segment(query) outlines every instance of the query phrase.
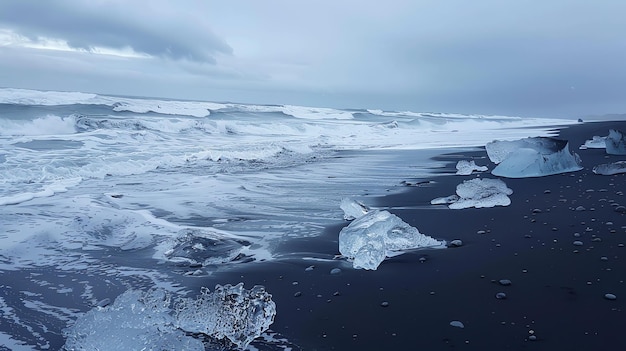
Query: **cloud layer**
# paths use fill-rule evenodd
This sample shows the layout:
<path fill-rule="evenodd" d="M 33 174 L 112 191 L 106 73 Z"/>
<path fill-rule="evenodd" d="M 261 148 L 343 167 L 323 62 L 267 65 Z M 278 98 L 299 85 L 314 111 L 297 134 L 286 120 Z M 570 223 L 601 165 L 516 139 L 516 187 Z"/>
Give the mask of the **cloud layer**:
<path fill-rule="evenodd" d="M 0 2 L 0 29 L 31 43 L 30 47 L 17 40 L 3 42 L 0 31 L 0 78 L 3 84 L 25 88 L 78 90 L 109 93 L 211 100 L 423 111 L 568 117 L 626 111 L 623 83 L 626 79 L 626 45 L 624 40 L 626 3 L 615 0 L 593 3 L 585 0 L 523 1 L 482 0 L 416 1 L 336 1 L 324 0 L 309 2 L 278 0 L 247 1 L 233 0 L 227 2 L 191 0 L 176 2 L 162 0 L 136 1 L 21 0 Z M 32 46 L 49 39 L 57 40 L 76 50 L 55 51 Z M 138 56 L 103 55 L 101 48 L 135 52 Z"/>

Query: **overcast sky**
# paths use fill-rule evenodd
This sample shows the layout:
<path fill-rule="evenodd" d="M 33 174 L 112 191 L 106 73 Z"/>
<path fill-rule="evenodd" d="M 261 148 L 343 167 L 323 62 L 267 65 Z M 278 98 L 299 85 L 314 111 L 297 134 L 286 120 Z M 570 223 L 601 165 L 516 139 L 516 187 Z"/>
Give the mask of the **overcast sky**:
<path fill-rule="evenodd" d="M 626 1 L 620 0 L 471 0 L 388 0 L 279 0 L 219 1 L 197 0 L 174 1 L 156 0 L 2 0 L 0 4 L 0 86 L 49 90 L 80 91 L 113 94 L 257 103 L 292 104 L 329 107 L 560 117 L 626 112 Z"/>

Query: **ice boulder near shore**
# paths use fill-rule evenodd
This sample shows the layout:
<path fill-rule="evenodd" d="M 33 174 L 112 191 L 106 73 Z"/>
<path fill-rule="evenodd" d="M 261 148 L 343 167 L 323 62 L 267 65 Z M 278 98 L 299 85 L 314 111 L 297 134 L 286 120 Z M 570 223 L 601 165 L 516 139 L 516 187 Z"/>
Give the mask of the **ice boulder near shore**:
<path fill-rule="evenodd" d="M 473 171 L 484 172 L 488 170 L 489 169 L 485 166 L 477 166 L 474 160 L 460 160 L 459 162 L 458 160 L 456 167 L 457 171 L 456 174 L 459 175 L 471 175 Z"/>
<path fill-rule="evenodd" d="M 533 137 L 511 141 L 494 141 L 486 144 L 486 150 L 490 160 L 498 165 L 491 172 L 493 175 L 511 178 L 516 178 L 537 177 L 569 172 L 577 171 L 582 169 L 581 160 L 577 154 L 569 151 L 569 141 L 546 137 Z"/>
<path fill-rule="evenodd" d="M 593 173 L 601 175 L 613 175 L 622 173 L 626 173 L 626 161 L 618 161 L 613 163 L 601 164 L 593 168 Z"/>
<path fill-rule="evenodd" d="M 339 250 L 342 255 L 353 260 L 353 267 L 357 269 L 376 270 L 386 257 L 392 257 L 400 254 L 407 250 L 431 247 L 445 247 L 445 241 L 440 241 L 419 232 L 417 228 L 411 226 L 395 215 L 383 210 L 371 210 L 342 229 L 339 234 Z"/>
<path fill-rule="evenodd" d="M 613 129 L 609 130 L 609 135 L 605 138 L 606 150 L 607 154 L 614 155 L 626 155 L 626 135 L 622 132 L 618 130 Z"/>
<path fill-rule="evenodd" d="M 434 205 L 443 204 L 447 204 L 450 209 L 461 209 L 474 207 L 479 208 L 502 206 L 506 206 L 510 205 L 511 201 L 509 197 L 513 192 L 501 179 L 476 178 L 462 182 L 457 186 L 455 195 L 433 199 L 430 203 Z"/>

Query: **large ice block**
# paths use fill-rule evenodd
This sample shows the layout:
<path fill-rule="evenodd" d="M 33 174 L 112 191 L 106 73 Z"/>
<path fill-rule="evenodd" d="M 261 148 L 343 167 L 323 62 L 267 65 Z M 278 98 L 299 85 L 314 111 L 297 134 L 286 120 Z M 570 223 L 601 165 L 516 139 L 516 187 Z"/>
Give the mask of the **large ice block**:
<path fill-rule="evenodd" d="M 609 130 L 609 134 L 605 140 L 606 146 L 606 153 L 613 155 L 626 155 L 626 134 L 618 130 L 612 129 Z"/>
<path fill-rule="evenodd" d="M 353 259 L 353 268 L 375 270 L 386 257 L 391 257 L 401 253 L 405 250 L 427 247 L 441 247 L 445 245 L 445 241 L 439 241 L 429 236 L 420 233 L 417 228 L 411 226 L 387 211 L 373 210 L 353 221 L 339 233 L 339 250 L 342 255 Z"/>
<path fill-rule="evenodd" d="M 612 175 L 622 173 L 626 173 L 626 161 L 618 161 L 613 163 L 601 164 L 593 168 L 593 172 L 596 174 L 605 175 Z"/>
<path fill-rule="evenodd" d="M 244 289 L 242 282 L 234 286 L 228 285 L 223 286 L 217 285 L 214 292 L 204 289 L 197 299 L 180 299 L 176 305 L 176 311 L 177 327 L 191 333 L 202 333 L 218 339 L 226 338 L 241 349 L 245 349 L 249 343 L 257 337 L 273 323 L 276 312 L 276 305 L 271 299 L 272 295 L 266 292 L 263 286 L 258 285 L 249 290 Z"/>
<path fill-rule="evenodd" d="M 569 150 L 569 145 L 567 141 L 553 138 L 541 137 L 535 137 L 511 141 L 494 141 L 486 144 L 486 148 L 489 158 L 498 165 L 491 171 L 493 175 L 512 178 L 536 177 L 556 174 L 581 170 L 582 169 L 580 157 Z"/>
<path fill-rule="evenodd" d="M 465 181 L 457 186 L 455 195 L 433 199 L 430 204 L 448 204 L 449 208 L 454 209 L 461 209 L 473 207 L 477 208 L 501 206 L 508 206 L 511 202 L 509 197 L 513 192 L 502 180 L 496 179 L 490 179 L 477 178 Z"/>
<path fill-rule="evenodd" d="M 262 286 L 255 286 L 247 291 L 240 282 L 236 286 L 227 285 L 223 286 L 217 285 L 213 293 L 204 287 L 197 299 L 179 298 L 175 304 L 175 311 L 171 307 L 171 295 L 162 289 L 153 289 L 146 292 L 131 289 L 117 297 L 113 304 L 104 308 L 96 307 L 79 318 L 74 325 L 64 331 L 66 338 L 65 350 L 116 350 L 170 350 L 201 351 L 205 350 L 203 343 L 200 339 L 193 336 L 202 334 L 208 337 L 225 341 L 240 349 L 245 349 L 252 340 L 261 335 L 273 323 L 276 312 L 275 304 Z"/>

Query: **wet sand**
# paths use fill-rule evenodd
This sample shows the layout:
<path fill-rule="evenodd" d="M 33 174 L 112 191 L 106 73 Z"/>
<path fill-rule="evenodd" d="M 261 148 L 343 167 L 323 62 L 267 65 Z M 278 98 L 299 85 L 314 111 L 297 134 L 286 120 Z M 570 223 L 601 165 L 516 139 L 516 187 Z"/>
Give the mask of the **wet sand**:
<path fill-rule="evenodd" d="M 493 167 L 483 149 L 442 155 L 437 158 L 450 163 L 439 173 L 451 173 L 426 179 L 405 179 L 410 183 L 421 183 L 399 194 L 382 197 L 370 204 L 390 211 L 428 235 L 450 241 L 458 238 L 464 245 L 456 248 L 417 251 L 386 260 L 376 271 L 353 270 L 347 261 L 330 259 L 338 252 L 338 233 L 345 223 L 329 228 L 324 236 L 290 241 L 280 251 L 293 253 L 293 257 L 251 266 L 243 271 L 233 270 L 216 274 L 198 283 L 208 286 L 212 284 L 243 281 L 247 287 L 257 284 L 265 285 L 277 305 L 277 315 L 272 329 L 293 343 L 294 350 L 380 350 L 384 349 L 465 350 L 558 350 L 626 349 L 626 339 L 622 336 L 626 318 L 626 246 L 626 215 L 615 210 L 618 205 L 626 206 L 626 175 L 603 176 L 592 174 L 592 168 L 596 164 L 625 160 L 625 156 L 607 156 L 604 149 L 577 150 L 579 146 L 594 135 L 607 135 L 609 127 L 626 130 L 626 121 L 579 124 L 562 130 L 559 137 L 570 141 L 570 148 L 582 157 L 584 169 L 577 172 L 527 179 L 502 179 L 513 191 L 511 206 L 480 209 L 451 210 L 444 206 L 432 206 L 429 202 L 434 198 L 453 194 L 458 183 L 475 176 L 456 176 L 454 166 L 458 160 L 474 158 L 477 164 Z M 302 260 L 309 253 L 316 257 L 327 257 L 328 261 Z M 604 294 L 613 294 L 618 298 L 609 301 Z M 451 325 L 453 321 L 462 322 L 463 328 Z M 483 178 L 498 178 L 488 173 L 482 173 Z M 495 298 L 497 293 L 505 293 L 506 299 Z M 341 273 L 331 274 L 332 268 L 341 268 Z M 500 284 L 502 279 L 510 281 L 510 285 Z"/>

